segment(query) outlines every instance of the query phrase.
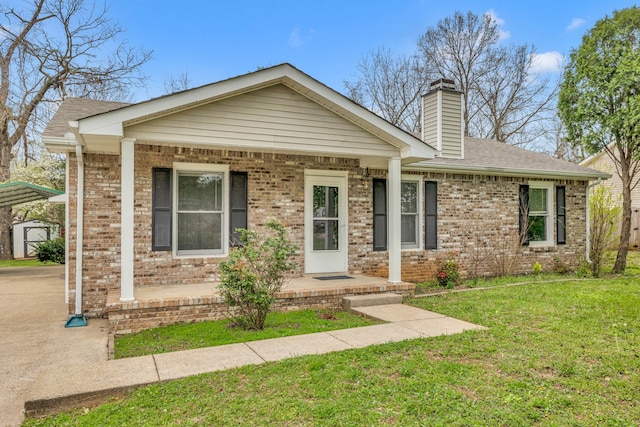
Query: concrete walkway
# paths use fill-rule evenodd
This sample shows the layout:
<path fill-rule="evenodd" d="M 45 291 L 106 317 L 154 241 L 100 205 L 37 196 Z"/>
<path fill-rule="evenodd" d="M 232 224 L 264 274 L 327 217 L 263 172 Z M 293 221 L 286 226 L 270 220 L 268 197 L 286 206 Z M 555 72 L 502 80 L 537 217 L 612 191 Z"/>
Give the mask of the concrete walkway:
<path fill-rule="evenodd" d="M 41 371 L 35 382 L 25 404 L 26 413 L 31 416 L 43 415 L 75 407 L 95 404 L 143 385 L 248 365 L 253 365 L 304 355 L 327 353 L 410 339 L 457 333 L 483 327 L 435 313 L 400 304 L 353 308 L 367 316 L 390 322 L 386 324 L 236 344 L 93 363 L 81 361 L 74 366 L 67 365 Z"/>
<path fill-rule="evenodd" d="M 27 397 L 32 391 L 36 378 L 43 373 L 67 368 L 71 366 L 98 363 L 106 363 L 108 351 L 107 347 L 108 335 L 106 320 L 99 319 L 91 320 L 87 327 L 65 329 L 64 325 L 68 317 L 67 306 L 64 300 L 64 266 L 45 267 L 40 266 L 29 268 L 0 268 L 0 376 L 0 426 L 5 427 L 19 426 L 23 419 L 22 411 Z"/>

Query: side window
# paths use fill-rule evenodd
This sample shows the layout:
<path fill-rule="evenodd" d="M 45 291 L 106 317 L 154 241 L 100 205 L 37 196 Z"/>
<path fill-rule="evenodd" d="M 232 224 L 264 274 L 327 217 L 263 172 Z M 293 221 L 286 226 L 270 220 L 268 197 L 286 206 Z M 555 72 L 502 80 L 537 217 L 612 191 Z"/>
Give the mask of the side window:
<path fill-rule="evenodd" d="M 419 233 L 420 225 L 420 212 L 419 191 L 420 183 L 416 180 L 403 180 L 401 183 L 401 243 L 403 249 L 412 248 L 420 248 L 420 243 Z"/>
<path fill-rule="evenodd" d="M 520 234 L 524 245 L 549 246 L 553 244 L 554 225 L 553 216 L 553 185 L 546 182 L 530 182 L 529 185 L 521 185 L 519 190 Z"/>

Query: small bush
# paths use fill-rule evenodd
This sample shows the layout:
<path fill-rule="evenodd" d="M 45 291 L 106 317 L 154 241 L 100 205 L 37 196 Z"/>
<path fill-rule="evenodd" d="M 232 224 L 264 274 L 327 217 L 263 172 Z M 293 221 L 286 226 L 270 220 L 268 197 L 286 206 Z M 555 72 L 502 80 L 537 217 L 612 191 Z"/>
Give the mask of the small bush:
<path fill-rule="evenodd" d="M 64 238 L 57 238 L 55 239 L 46 241 L 38 244 L 35 248 L 36 255 L 37 259 L 41 262 L 45 262 L 49 261 L 61 264 L 65 264 L 65 242 Z"/>
<path fill-rule="evenodd" d="M 533 274 L 537 276 L 539 276 L 542 272 L 542 265 L 537 261 L 536 261 L 533 266 Z"/>
<path fill-rule="evenodd" d="M 283 225 L 274 221 L 270 221 L 266 224 L 268 235 L 262 238 L 254 231 L 239 229 L 241 245 L 231 250 L 228 260 L 220 263 L 221 283 L 220 287 L 221 293 L 229 306 L 237 308 L 237 314 L 233 319 L 235 324 L 247 330 L 262 330 L 267 315 L 274 300 L 274 294 L 280 290 L 284 284 L 285 273 L 295 268 L 296 263 L 289 260 L 298 248 L 287 239 L 286 231 Z"/>
<path fill-rule="evenodd" d="M 458 253 L 457 251 L 451 251 L 447 253 L 446 258 L 438 261 L 435 279 L 439 286 L 446 288 L 452 288 L 455 286 L 460 284 L 459 266 L 456 260 Z"/>
<path fill-rule="evenodd" d="M 556 258 L 553 258 L 553 262 L 552 271 L 557 274 L 564 275 L 565 275 L 571 272 L 571 270 L 569 266 L 562 259 L 558 257 L 554 257 Z"/>

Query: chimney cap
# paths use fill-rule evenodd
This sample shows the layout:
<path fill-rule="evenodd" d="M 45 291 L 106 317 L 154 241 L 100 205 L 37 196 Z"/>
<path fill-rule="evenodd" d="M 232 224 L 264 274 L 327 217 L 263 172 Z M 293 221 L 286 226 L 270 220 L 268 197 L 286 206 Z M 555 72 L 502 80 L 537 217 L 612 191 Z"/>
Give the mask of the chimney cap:
<path fill-rule="evenodd" d="M 455 84 L 455 80 L 445 78 L 441 78 L 431 83 L 429 88 L 429 92 L 433 91 L 440 90 L 458 91 Z"/>

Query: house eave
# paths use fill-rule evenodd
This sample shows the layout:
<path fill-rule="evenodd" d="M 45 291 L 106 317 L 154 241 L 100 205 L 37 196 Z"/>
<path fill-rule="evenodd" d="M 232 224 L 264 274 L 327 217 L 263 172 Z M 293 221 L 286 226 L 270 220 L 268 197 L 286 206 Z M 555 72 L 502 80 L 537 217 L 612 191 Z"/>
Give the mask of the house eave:
<path fill-rule="evenodd" d="M 43 136 L 42 141 L 45 147 L 49 152 L 54 153 L 66 153 L 75 150 L 75 146 L 78 144 L 76 139 L 73 135 L 69 133 L 63 137 L 59 137 Z"/>
<path fill-rule="evenodd" d="M 509 168 L 502 168 L 468 165 L 436 164 L 411 164 L 403 166 L 403 169 L 409 171 L 425 171 L 476 174 L 496 176 L 531 177 L 532 178 L 562 178 L 587 180 L 608 179 L 613 175 L 604 172 L 594 173 L 588 173 L 565 171 L 556 171 L 529 169 Z"/>

